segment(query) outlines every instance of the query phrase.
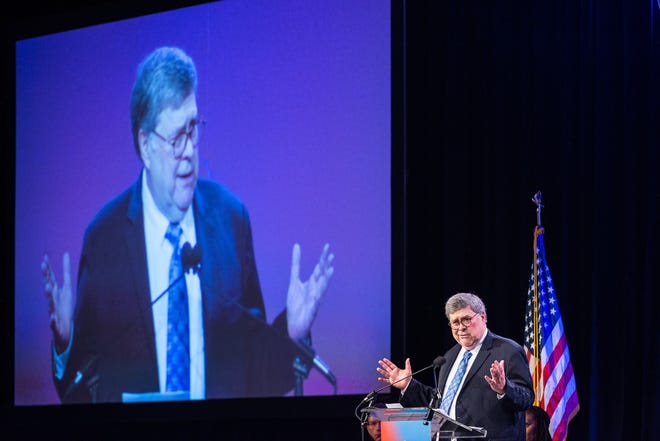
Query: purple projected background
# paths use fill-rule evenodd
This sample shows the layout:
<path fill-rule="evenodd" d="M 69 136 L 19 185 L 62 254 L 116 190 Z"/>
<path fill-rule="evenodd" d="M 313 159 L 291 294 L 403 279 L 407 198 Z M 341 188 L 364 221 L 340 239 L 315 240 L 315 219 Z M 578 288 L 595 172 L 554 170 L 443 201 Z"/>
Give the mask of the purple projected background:
<path fill-rule="evenodd" d="M 249 209 L 253 227 L 255 251 L 269 322 L 285 306 L 293 243 L 300 243 L 302 250 L 301 277 L 308 278 L 325 242 L 329 242 L 335 256 L 335 272 L 313 328 L 313 346 L 337 377 L 339 394 L 365 393 L 376 387 L 376 360 L 390 353 L 391 238 L 390 203 L 390 3 L 382 0 L 355 2 L 313 1 L 232 1 L 228 0 L 17 42 L 16 72 L 15 404 L 24 405 L 59 403 L 51 378 L 49 326 L 39 267 L 44 252 L 50 255 L 61 284 L 63 252 L 71 253 L 74 287 L 84 230 L 101 206 L 136 181 L 142 166 L 132 146 L 129 113 L 129 96 L 137 65 L 154 48 L 164 45 L 182 46 L 196 61 L 199 77 L 198 106 L 207 123 L 200 147 L 200 177 L 221 181 L 243 199 Z M 305 395 L 331 395 L 333 387 L 314 369 L 304 384 Z"/>

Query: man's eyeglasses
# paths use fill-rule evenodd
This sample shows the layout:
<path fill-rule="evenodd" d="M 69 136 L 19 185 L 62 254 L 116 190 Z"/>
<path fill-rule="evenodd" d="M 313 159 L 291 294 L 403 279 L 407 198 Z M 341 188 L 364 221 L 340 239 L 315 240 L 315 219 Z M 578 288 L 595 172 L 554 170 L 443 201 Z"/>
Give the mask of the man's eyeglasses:
<path fill-rule="evenodd" d="M 154 130 L 151 131 L 163 141 L 171 145 L 174 158 L 179 159 L 181 158 L 186 147 L 188 140 L 191 141 L 194 148 L 198 147 L 200 135 L 206 121 L 201 119 L 196 121 L 192 121 L 187 128 L 179 133 L 173 138 L 169 140 Z"/>
<path fill-rule="evenodd" d="M 460 319 L 457 319 L 447 324 L 453 329 L 458 329 L 462 326 L 469 327 L 471 324 L 473 318 L 480 314 L 478 312 L 476 313 L 470 317 L 464 317 Z"/>

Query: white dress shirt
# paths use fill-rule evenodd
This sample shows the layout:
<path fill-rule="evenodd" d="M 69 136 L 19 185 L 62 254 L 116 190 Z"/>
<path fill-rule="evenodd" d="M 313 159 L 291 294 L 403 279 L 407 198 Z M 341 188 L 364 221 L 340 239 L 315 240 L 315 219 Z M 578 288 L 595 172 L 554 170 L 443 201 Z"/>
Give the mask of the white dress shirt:
<path fill-rule="evenodd" d="M 166 392 L 167 354 L 167 331 L 168 297 L 167 293 L 157 300 L 155 299 L 169 287 L 169 269 L 173 248 L 165 236 L 169 223 L 167 219 L 158 209 L 146 181 L 146 173 L 142 175 L 142 191 L 143 211 L 146 251 L 151 299 L 154 303 L 152 307 L 158 365 L 160 392 Z M 199 276 L 189 271 L 185 276 L 188 296 L 190 332 L 190 399 L 205 399 L 205 360 L 201 290 Z M 196 244 L 196 234 L 192 205 L 179 223 L 183 231 L 180 246 L 188 241 L 193 248 Z"/>
<path fill-rule="evenodd" d="M 465 373 L 460 383 L 453 401 L 449 410 L 449 417 L 456 419 L 456 402 L 464 383 L 468 373 L 476 358 L 479 352 L 485 338 L 489 329 L 485 329 L 483 336 L 474 348 L 469 351 L 472 355 L 468 361 Z M 461 348 L 457 357 L 451 369 L 446 381 L 442 396 L 444 397 L 450 384 L 456 373 L 465 353 L 468 352 L 465 348 Z"/>

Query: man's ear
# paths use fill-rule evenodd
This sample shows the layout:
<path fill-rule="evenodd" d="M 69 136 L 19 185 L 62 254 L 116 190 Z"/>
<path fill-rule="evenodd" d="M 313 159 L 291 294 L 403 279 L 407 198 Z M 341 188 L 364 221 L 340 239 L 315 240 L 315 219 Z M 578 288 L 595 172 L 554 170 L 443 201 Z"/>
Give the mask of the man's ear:
<path fill-rule="evenodd" d="M 151 157 L 152 151 L 149 145 L 149 134 L 145 133 L 141 128 L 138 133 L 138 139 L 140 154 L 142 161 L 147 169 L 151 168 L 150 167 Z"/>

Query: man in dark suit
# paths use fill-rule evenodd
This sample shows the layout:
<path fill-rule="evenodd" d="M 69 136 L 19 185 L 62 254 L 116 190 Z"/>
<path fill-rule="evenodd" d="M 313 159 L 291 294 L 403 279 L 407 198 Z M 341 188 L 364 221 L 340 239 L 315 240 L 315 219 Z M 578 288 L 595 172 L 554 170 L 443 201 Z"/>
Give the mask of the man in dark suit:
<path fill-rule="evenodd" d="M 300 247 L 294 244 L 286 310 L 268 325 L 254 255 L 249 215 L 241 200 L 220 184 L 198 179 L 198 145 L 204 122 L 198 113 L 196 98 L 197 74 L 193 60 L 179 48 L 162 47 L 149 54 L 139 66 L 131 97 L 131 116 L 134 146 L 144 165 L 137 182 L 103 208 L 86 230 L 78 273 L 77 300 L 74 314 L 69 255 L 63 255 L 63 285 L 58 286 L 47 255 L 41 265 L 53 336 L 53 369 L 55 385 L 62 402 L 107 402 L 128 400 L 220 398 L 281 395 L 292 389 L 295 383 L 293 364 L 298 352 L 294 343 L 309 343 L 311 326 L 334 269 L 327 243 L 310 278 L 304 282 L 299 279 Z M 194 248 L 192 270 L 201 262 L 200 271 L 187 271 L 183 249 L 186 243 Z"/>
<path fill-rule="evenodd" d="M 444 354 L 446 361 L 438 373 L 438 390 L 408 377 L 412 374 L 410 359 L 406 359 L 405 368 L 400 369 L 386 357 L 379 361 L 378 371 L 382 376 L 378 380 L 392 385 L 402 390 L 400 401 L 405 407 L 423 407 L 431 404 L 464 425 L 480 427 L 487 430 L 487 440 L 525 441 L 525 410 L 532 405 L 534 398 L 531 376 L 524 351 L 520 345 L 509 339 L 496 335 L 487 328 L 486 307 L 478 296 L 468 293 L 457 293 L 447 300 L 445 310 L 452 333 L 458 344 Z"/>

